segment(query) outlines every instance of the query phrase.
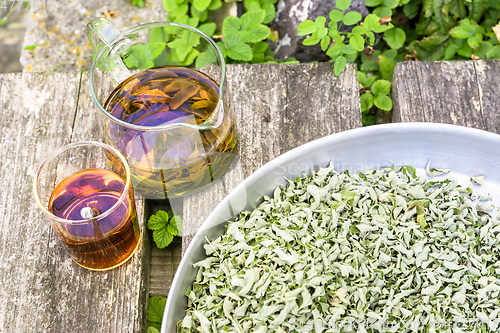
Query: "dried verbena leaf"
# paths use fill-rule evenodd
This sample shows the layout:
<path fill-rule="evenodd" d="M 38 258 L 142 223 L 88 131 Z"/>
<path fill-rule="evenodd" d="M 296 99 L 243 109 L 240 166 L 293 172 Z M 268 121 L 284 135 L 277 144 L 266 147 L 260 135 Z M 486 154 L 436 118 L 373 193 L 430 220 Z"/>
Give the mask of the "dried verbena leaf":
<path fill-rule="evenodd" d="M 208 258 L 194 265 L 199 269 L 193 288 L 188 295 L 189 302 L 186 317 L 178 324 L 190 332 L 207 329 L 234 332 L 330 332 L 341 326 L 347 331 L 372 332 L 427 332 L 434 324 L 437 331 L 450 331 L 435 325 L 458 325 L 457 319 L 468 321 L 471 326 L 480 320 L 482 332 L 497 331 L 500 306 L 497 300 L 500 295 L 500 255 L 497 250 L 500 245 L 500 221 L 481 211 L 492 207 L 491 198 L 476 196 L 470 188 L 462 188 L 457 182 L 447 179 L 429 182 L 417 169 L 407 166 L 392 166 L 376 170 L 369 170 L 353 175 L 348 172 L 337 173 L 331 164 L 309 177 L 305 175 L 289 182 L 286 188 L 277 187 L 271 196 L 263 196 L 261 204 L 252 212 L 244 212 L 234 221 L 228 223 L 226 233 L 204 246 Z M 444 170 L 428 169 L 432 177 Z M 347 330 L 345 322 L 358 325 Z"/>
<path fill-rule="evenodd" d="M 178 109 L 183 103 L 198 92 L 199 88 L 199 86 L 192 84 L 185 87 L 184 87 L 175 94 L 172 99 L 170 105 L 170 109 L 174 110 Z"/>

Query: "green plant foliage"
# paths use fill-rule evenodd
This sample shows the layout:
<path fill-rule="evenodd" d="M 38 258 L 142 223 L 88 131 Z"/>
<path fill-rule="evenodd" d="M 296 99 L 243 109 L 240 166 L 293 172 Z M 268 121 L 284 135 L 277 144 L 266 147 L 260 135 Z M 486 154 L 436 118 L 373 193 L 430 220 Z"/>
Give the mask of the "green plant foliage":
<path fill-rule="evenodd" d="M 360 102 L 364 125 L 374 124 L 377 110 L 392 111 L 391 90 L 391 81 L 396 63 L 403 61 L 427 61 L 481 59 L 500 59 L 500 44 L 492 29 L 500 20 L 500 0 L 372 0 L 364 1 L 371 12 L 363 21 L 360 14 L 345 11 L 350 7 L 350 1 L 336 0 L 336 9 L 329 13 L 330 23 L 323 17 L 319 17 L 314 21 L 306 20 L 298 26 L 298 36 L 307 36 L 303 45 L 314 45 L 320 42 L 322 48 L 335 64 L 334 71 L 337 76 L 348 62 L 356 62 L 358 69 L 358 79 L 360 86 Z M 352 26 L 352 32 L 338 32 L 345 25 Z"/>
<path fill-rule="evenodd" d="M 150 297 L 148 301 L 147 325 L 147 333 L 159 333 L 161 329 L 162 320 L 165 306 L 166 304 L 167 298 L 163 297 L 159 297 Z"/>
<path fill-rule="evenodd" d="M 131 47 L 128 51 L 128 56 L 124 60 L 125 65 L 130 69 L 144 69 L 149 68 L 154 66 L 154 59 L 158 57 L 163 51 L 166 45 L 165 43 L 152 42 L 148 44 L 137 44 Z"/>
<path fill-rule="evenodd" d="M 329 13 L 330 23 L 326 26 L 326 17 L 319 16 L 315 21 L 309 20 L 305 20 L 298 25 L 298 36 L 303 36 L 310 35 L 303 42 L 304 45 L 313 45 L 321 43 L 321 47 L 332 60 L 334 64 L 335 75 L 339 75 L 346 65 L 348 61 L 354 61 L 365 48 L 366 45 L 373 46 L 376 42 L 375 37 L 375 33 L 382 33 L 387 30 L 393 28 L 392 24 L 386 25 L 382 25 L 379 18 L 375 15 L 371 14 L 365 17 L 362 25 L 358 25 L 362 20 L 362 16 L 358 13 L 345 11 L 351 4 L 351 0 L 336 0 L 336 6 L 338 9 L 333 10 Z M 342 26 L 354 26 L 351 32 L 344 32 L 340 31 Z"/>
<path fill-rule="evenodd" d="M 160 210 L 149 218 L 147 225 L 148 229 L 153 230 L 153 238 L 158 248 L 164 248 L 170 244 L 173 240 L 173 236 L 180 236 L 181 234 L 177 227 L 182 225 L 182 220 L 180 216 L 174 215 L 171 211 L 167 212 Z"/>
<path fill-rule="evenodd" d="M 256 63 L 270 62 L 275 61 L 274 55 L 267 45 L 266 40 L 274 38 L 270 28 L 266 25 L 272 22 L 276 14 L 275 4 L 278 0 L 243 0 L 245 12 L 241 17 L 226 16 L 219 32 L 214 22 L 209 21 L 213 11 L 219 9 L 224 3 L 220 0 L 163 0 L 163 6 L 167 13 L 167 17 L 169 21 L 186 24 L 199 29 L 209 36 L 215 39 L 227 63 L 241 63 L 245 62 Z M 195 61 L 197 66 L 210 62 L 208 54 L 193 53 L 191 61 Z"/>
<path fill-rule="evenodd" d="M 141 7 L 140 8 L 144 7 L 144 0 L 131 0 L 131 4 L 137 7 Z"/>

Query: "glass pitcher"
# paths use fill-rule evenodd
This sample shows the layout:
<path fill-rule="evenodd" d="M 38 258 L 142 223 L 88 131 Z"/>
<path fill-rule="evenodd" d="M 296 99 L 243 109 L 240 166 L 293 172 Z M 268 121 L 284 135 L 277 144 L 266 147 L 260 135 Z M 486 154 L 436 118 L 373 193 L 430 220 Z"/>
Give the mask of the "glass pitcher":
<path fill-rule="evenodd" d="M 99 18 L 88 24 L 88 37 L 96 55 L 90 71 L 90 89 L 92 97 L 100 112 L 106 142 L 122 152 L 130 165 L 134 189 L 148 198 L 159 199 L 183 196 L 199 191 L 223 175 L 234 157 L 237 145 L 237 135 L 235 118 L 230 106 L 230 100 L 226 85 L 226 73 L 224 57 L 214 41 L 202 32 L 190 26 L 168 22 L 149 23 L 121 32 L 104 18 Z"/>

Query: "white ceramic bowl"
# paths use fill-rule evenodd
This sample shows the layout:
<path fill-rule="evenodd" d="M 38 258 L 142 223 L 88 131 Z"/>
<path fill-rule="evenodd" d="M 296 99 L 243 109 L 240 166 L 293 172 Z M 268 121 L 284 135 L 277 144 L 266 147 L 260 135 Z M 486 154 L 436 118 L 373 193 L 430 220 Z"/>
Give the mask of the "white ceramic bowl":
<path fill-rule="evenodd" d="M 395 123 L 354 129 L 322 138 L 303 145 L 288 152 L 271 161 L 256 171 L 232 191 L 215 209 L 209 216 L 191 242 L 176 272 L 168 297 L 162 324 L 162 333 L 171 333 L 176 331 L 176 323 L 183 318 L 187 304 L 186 290 L 193 282 L 197 271 L 192 264 L 206 257 L 202 246 L 206 243 L 205 237 L 213 239 L 224 233 L 224 227 L 231 214 L 255 208 L 258 200 L 263 194 L 270 195 L 276 186 L 286 184 L 284 177 L 294 179 L 304 172 L 308 175 L 333 161 L 336 171 L 348 169 L 353 172 L 393 165 L 409 165 L 423 170 L 431 159 L 431 167 L 451 169 L 454 175 L 476 176 L 484 174 L 486 182 L 494 187 L 500 184 L 500 135 L 484 131 L 453 125 L 430 123 Z M 500 197 L 500 192 L 495 196 Z"/>

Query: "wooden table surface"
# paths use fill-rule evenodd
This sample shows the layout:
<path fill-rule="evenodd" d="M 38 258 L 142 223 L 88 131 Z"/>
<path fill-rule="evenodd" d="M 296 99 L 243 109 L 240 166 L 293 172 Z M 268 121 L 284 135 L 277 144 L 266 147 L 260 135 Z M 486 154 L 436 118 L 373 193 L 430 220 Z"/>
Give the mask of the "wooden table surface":
<path fill-rule="evenodd" d="M 67 143 L 84 140 L 101 140 L 97 112 L 90 97 L 87 72 L 56 73 L 43 74 L 4 74 L 0 76 L 0 192 L 0 332 L 143 332 L 146 327 L 147 299 L 150 294 L 167 294 L 169 285 L 161 277 L 165 267 L 165 251 L 152 250 L 151 238 L 144 227 L 144 216 L 149 210 L 149 203 L 137 198 L 140 221 L 144 234 L 140 250 L 131 260 L 119 268 L 106 272 L 94 272 L 86 270 L 72 262 L 34 201 L 32 187 L 35 170 L 49 153 Z M 332 63 L 321 64 L 267 65 L 228 65 L 228 84 L 231 91 L 232 105 L 237 118 L 240 140 L 238 154 L 226 175 L 206 191 L 172 202 L 175 211 L 183 213 L 185 234 L 183 248 L 187 246 L 197 228 L 212 209 L 242 180 L 262 165 L 288 150 L 317 138 L 361 126 L 361 117 L 355 66 L 350 64 L 340 77 L 334 77 Z M 495 92 L 499 85 L 500 61 L 471 61 L 447 63 L 402 63 L 397 65 L 393 81 L 394 121 L 427 121 L 451 123 L 474 127 L 500 133 L 500 100 Z"/>
<path fill-rule="evenodd" d="M 147 298 L 150 290 L 150 263 L 157 262 L 151 270 L 162 270 L 161 261 L 151 261 L 151 239 L 144 227 L 144 200 L 137 199 L 140 221 L 145 236 L 137 254 L 126 264 L 107 272 L 94 272 L 83 269 L 71 260 L 35 202 L 32 191 L 33 178 L 37 167 L 49 153 L 68 143 L 83 140 L 101 140 L 97 110 L 92 104 L 88 86 L 88 72 L 55 73 L 45 74 L 0 74 L 0 142 L 3 148 L 0 152 L 0 282 L 0 332 L 140 332 L 146 329 Z M 343 130 L 361 126 L 355 66 L 350 65 L 339 78 L 333 76 L 333 64 L 297 64 L 293 65 L 240 65 L 228 66 L 228 85 L 231 91 L 232 105 L 237 117 L 240 139 L 240 145 L 236 159 L 223 183 L 216 184 L 204 194 L 210 193 L 209 198 L 193 197 L 173 203 L 176 208 L 183 209 L 185 221 L 192 226 L 201 223 L 204 215 L 199 214 L 200 208 L 206 213 L 216 205 L 234 185 L 267 161 L 292 148 L 313 139 Z M 168 291 L 167 286 L 159 286 L 159 293 Z"/>

